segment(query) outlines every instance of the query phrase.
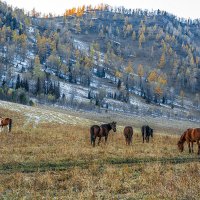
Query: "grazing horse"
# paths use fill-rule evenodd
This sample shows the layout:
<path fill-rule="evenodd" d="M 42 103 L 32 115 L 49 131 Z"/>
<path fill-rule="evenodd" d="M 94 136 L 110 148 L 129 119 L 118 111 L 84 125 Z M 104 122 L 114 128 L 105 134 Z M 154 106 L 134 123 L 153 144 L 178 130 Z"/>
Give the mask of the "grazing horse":
<path fill-rule="evenodd" d="M 126 142 L 126 145 L 131 145 L 132 141 L 133 132 L 133 128 L 130 126 L 126 126 L 124 129 L 124 134 Z"/>
<path fill-rule="evenodd" d="M 149 143 L 149 138 L 150 136 L 153 137 L 153 129 L 148 126 L 149 125 L 144 125 L 143 127 L 142 125 L 141 132 L 142 130 L 143 144 L 145 139 L 147 143 L 148 141 Z"/>
<path fill-rule="evenodd" d="M 193 149 L 193 143 L 196 142 L 197 142 L 198 148 L 198 154 L 200 154 L 200 128 L 190 128 L 188 129 L 181 135 L 180 139 L 177 144 L 180 151 L 183 152 L 184 148 L 184 145 L 185 141 L 187 142 L 189 150 L 189 153 L 193 153 L 194 152 Z"/>
<path fill-rule="evenodd" d="M 103 124 L 101 126 L 95 125 L 91 126 L 90 131 L 91 140 L 91 144 L 92 144 L 94 148 L 95 146 L 95 141 L 97 137 L 99 137 L 98 146 L 101 140 L 101 137 L 105 137 L 105 142 L 106 144 L 109 132 L 112 129 L 115 133 L 116 131 L 116 122 L 111 122 L 113 123 Z"/>
<path fill-rule="evenodd" d="M 0 126 L 1 130 L 0 128 L 1 132 L 5 125 L 6 126 L 8 127 L 8 131 L 11 132 L 12 124 L 12 119 L 10 118 L 0 118 Z"/>

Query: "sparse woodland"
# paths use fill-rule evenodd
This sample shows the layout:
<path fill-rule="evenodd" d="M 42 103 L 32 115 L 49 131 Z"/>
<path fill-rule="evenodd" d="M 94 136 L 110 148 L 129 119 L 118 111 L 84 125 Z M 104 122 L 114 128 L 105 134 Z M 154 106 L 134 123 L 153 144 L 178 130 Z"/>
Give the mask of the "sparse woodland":
<path fill-rule="evenodd" d="M 157 10 L 153 12 L 120 8 L 115 8 L 105 5 L 100 5 L 95 7 L 87 6 L 66 10 L 64 16 L 42 15 L 33 9 L 30 13 L 26 13 L 22 10 L 16 8 L 14 9 L 1 2 L 0 7 L 0 57 L 1 61 L 0 72 L 1 80 L 0 99 L 33 105 L 32 99 L 36 99 L 41 103 L 51 103 L 63 105 L 73 105 L 76 92 L 70 96 L 61 90 L 60 83 L 69 83 L 73 86 L 79 85 L 88 89 L 87 101 L 80 107 L 86 107 L 92 109 L 104 107 L 108 110 L 113 106 L 108 100 L 120 101 L 131 107 L 130 101 L 135 95 L 143 101 L 155 105 L 165 104 L 173 108 L 179 99 L 179 106 L 184 108 L 184 102 L 189 100 L 194 107 L 198 109 L 200 104 L 200 47 L 199 32 L 200 20 L 181 19 L 163 11 Z M 112 90 L 108 91 L 110 86 Z M 103 82 L 104 86 L 100 87 Z"/>

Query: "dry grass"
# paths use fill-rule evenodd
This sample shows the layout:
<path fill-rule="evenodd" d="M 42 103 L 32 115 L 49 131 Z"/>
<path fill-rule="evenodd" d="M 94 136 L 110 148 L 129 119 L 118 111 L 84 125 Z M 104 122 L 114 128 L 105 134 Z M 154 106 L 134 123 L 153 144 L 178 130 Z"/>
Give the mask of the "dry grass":
<path fill-rule="evenodd" d="M 110 132 L 107 146 L 102 141 L 101 145 L 94 148 L 90 145 L 89 129 L 88 125 L 71 125 L 54 123 L 41 123 L 35 129 L 31 123 L 24 128 L 20 125 L 25 118 L 17 112 L 6 110 L 2 110 L 3 113 L 14 118 L 14 125 L 12 134 L 1 133 L 0 138 L 0 199 L 107 199 L 200 199 L 200 186 L 199 182 L 200 168 L 199 157 L 196 155 L 197 149 L 195 145 L 195 154 L 189 156 L 187 148 L 182 154 L 178 152 L 176 145 L 179 136 L 169 135 L 164 135 L 161 131 L 157 131 L 152 141 L 148 144 L 143 144 L 139 129 L 135 129 L 133 143 L 130 147 L 126 146 L 122 131 L 122 127 L 118 127 L 117 133 Z"/>

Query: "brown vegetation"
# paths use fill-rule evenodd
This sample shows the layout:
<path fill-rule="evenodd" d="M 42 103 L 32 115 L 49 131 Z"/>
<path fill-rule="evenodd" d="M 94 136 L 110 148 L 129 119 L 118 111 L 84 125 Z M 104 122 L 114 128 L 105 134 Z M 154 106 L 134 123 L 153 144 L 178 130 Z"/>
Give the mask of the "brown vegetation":
<path fill-rule="evenodd" d="M 149 144 L 142 144 L 142 138 L 139 129 L 135 129 L 135 133 L 133 137 L 133 144 L 130 146 L 126 146 L 121 126 L 117 128 L 117 133 L 111 132 L 109 136 L 107 146 L 102 142 L 99 147 L 93 148 L 90 143 L 89 128 L 83 124 L 72 125 L 53 123 L 43 123 L 34 128 L 30 124 L 24 129 L 18 125 L 23 122 L 23 117 L 16 113 L 4 110 L 4 113 L 11 115 L 16 119 L 12 134 L 2 133 L 0 136 L 0 197 L 4 199 L 18 199 L 22 198 L 39 199 L 43 197 L 50 199 L 57 197 L 59 199 L 164 199 L 199 199 L 199 182 L 200 166 L 197 155 L 189 155 L 186 151 L 182 154 L 178 152 L 177 145 L 178 137 L 173 135 L 165 135 L 161 132 L 156 134 L 153 139 Z"/>

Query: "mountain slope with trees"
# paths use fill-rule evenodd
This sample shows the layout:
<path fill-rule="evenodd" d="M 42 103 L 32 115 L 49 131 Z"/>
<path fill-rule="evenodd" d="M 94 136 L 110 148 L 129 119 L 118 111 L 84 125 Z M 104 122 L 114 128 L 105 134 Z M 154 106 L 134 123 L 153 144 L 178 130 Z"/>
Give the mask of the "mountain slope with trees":
<path fill-rule="evenodd" d="M 191 119 L 199 117 L 200 94 L 200 45 L 200 21 L 178 18 L 164 11 L 157 10 L 152 12 L 141 10 L 126 9 L 122 7 L 116 9 L 106 5 L 100 5 L 95 7 L 87 6 L 66 10 L 64 16 L 58 17 L 51 15 L 43 16 L 33 9 L 30 13 L 25 14 L 23 10 L 10 8 L 7 4 L 0 2 L 0 57 L 1 61 L 0 72 L 1 79 L 0 98 L 6 100 L 18 102 L 25 104 L 34 104 L 33 100 L 43 103 L 58 104 L 64 106 L 74 106 L 89 110 L 101 109 L 112 110 L 120 108 L 120 111 L 141 113 L 142 112 L 148 114 L 161 113 L 161 115 L 171 116 L 171 111 L 175 115 L 170 109 L 174 108 L 183 113 L 181 115 Z"/>

